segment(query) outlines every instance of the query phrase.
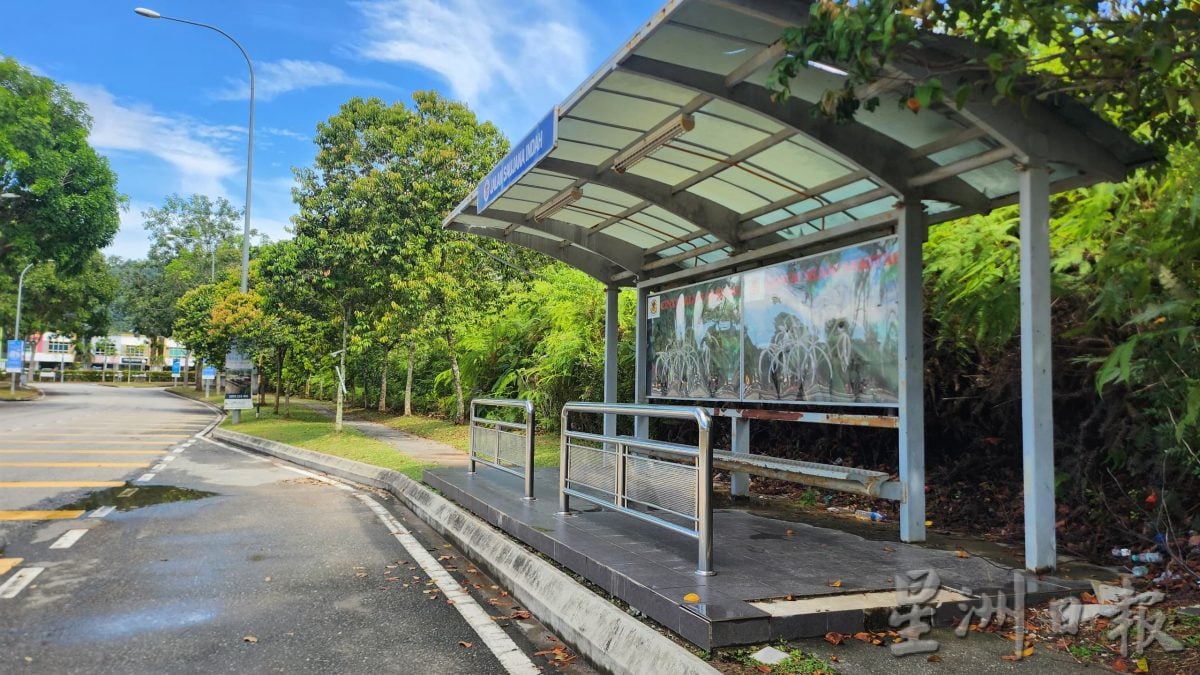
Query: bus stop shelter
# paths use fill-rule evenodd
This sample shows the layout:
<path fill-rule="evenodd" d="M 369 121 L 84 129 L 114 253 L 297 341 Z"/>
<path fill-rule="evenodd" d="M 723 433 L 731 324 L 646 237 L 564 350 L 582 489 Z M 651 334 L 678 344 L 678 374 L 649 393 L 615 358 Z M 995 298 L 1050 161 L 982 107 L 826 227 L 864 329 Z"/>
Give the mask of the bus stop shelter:
<path fill-rule="evenodd" d="M 899 436 L 900 537 L 908 543 L 926 539 L 921 248 L 930 226 L 963 227 L 960 218 L 1019 203 L 1022 412 L 1026 568 L 1043 572 L 1056 566 L 1051 362 L 1049 200 L 1057 192 L 1105 181 L 1120 181 L 1134 168 L 1155 160 L 1151 152 L 1071 99 L 1017 102 L 999 98 L 982 83 L 962 107 L 941 100 L 915 114 L 888 101 L 932 76 L 929 64 L 965 63 L 980 52 L 976 45 L 947 36 L 927 35 L 889 67 L 888 77 L 858 93 L 885 99 L 875 112 L 859 111 L 853 122 L 839 124 L 812 112 L 825 91 L 842 87 L 844 75 L 837 64 L 811 63 L 791 83 L 792 97 L 778 102 L 766 84 L 773 67 L 785 53 L 780 38 L 785 28 L 804 22 L 809 4 L 779 0 L 671 0 L 541 122 L 445 220 L 445 227 L 534 249 L 584 271 L 608 286 L 605 400 L 616 402 L 617 294 L 621 287 L 637 288 L 637 400 L 647 401 L 653 388 L 649 323 L 670 290 L 887 237 L 896 254 L 897 379 L 893 398 L 885 403 Z M 816 405 L 806 421 L 834 421 Z M 946 92 L 960 84 L 941 75 Z M 749 428 L 735 420 L 734 438 Z"/>

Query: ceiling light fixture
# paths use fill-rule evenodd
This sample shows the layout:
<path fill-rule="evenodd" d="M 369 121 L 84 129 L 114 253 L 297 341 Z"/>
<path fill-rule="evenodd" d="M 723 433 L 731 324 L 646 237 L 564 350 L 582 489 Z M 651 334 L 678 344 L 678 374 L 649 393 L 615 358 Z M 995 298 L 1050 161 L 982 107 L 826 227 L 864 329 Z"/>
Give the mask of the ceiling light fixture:
<path fill-rule="evenodd" d="M 623 173 L 635 164 L 666 144 L 684 133 L 693 129 L 695 125 L 694 117 L 690 114 L 681 114 L 658 128 L 650 132 L 632 147 L 619 154 L 613 161 L 612 169 L 619 173 Z"/>
<path fill-rule="evenodd" d="M 582 198 L 583 194 L 581 190 L 577 187 L 573 187 L 560 193 L 550 200 L 535 210 L 532 217 L 535 222 L 542 222 L 548 219 L 556 213 Z"/>
<path fill-rule="evenodd" d="M 831 74 L 844 77 L 848 76 L 848 72 L 834 66 L 816 61 L 806 61 L 808 66 Z"/>

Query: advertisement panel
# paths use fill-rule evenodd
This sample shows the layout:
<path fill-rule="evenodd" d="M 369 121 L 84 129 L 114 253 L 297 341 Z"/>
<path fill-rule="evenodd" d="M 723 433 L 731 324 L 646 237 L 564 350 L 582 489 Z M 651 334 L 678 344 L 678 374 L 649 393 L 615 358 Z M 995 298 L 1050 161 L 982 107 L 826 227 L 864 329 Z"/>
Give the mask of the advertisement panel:
<path fill-rule="evenodd" d="M 5 369 L 7 373 L 19 372 L 23 369 L 24 351 L 25 346 L 23 340 L 9 340 L 7 343 L 7 349 L 5 365 Z"/>
<path fill-rule="evenodd" d="M 224 410 L 247 410 L 253 408 L 253 397 L 252 384 L 254 372 L 254 364 L 248 355 L 235 348 L 227 354 L 225 366 L 225 387 Z"/>
<path fill-rule="evenodd" d="M 724 401 L 751 401 L 816 404 L 896 406 L 898 402 L 899 358 L 899 265 L 898 238 L 891 236 L 670 291 L 648 298 L 648 397 Z"/>

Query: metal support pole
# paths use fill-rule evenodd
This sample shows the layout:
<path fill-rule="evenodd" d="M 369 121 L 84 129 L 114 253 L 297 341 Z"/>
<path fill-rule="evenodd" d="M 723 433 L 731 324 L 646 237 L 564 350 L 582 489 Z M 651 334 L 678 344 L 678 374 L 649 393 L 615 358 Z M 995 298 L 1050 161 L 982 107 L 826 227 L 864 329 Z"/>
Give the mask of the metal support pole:
<path fill-rule="evenodd" d="M 903 487 L 900 508 L 900 539 L 906 542 L 920 542 L 926 539 L 924 402 L 923 395 L 923 320 L 922 251 L 926 230 L 922 205 L 919 199 L 912 197 L 898 209 L 898 227 L 901 270 L 900 274 L 899 389 L 899 478 Z"/>
<path fill-rule="evenodd" d="M 732 420 L 731 449 L 734 454 L 750 454 L 750 420 L 735 416 Z M 732 496 L 748 497 L 750 493 L 750 474 L 743 472 L 731 472 L 731 486 L 730 491 Z"/>
<path fill-rule="evenodd" d="M 647 311 L 648 291 L 640 286 L 637 290 L 636 303 L 635 351 L 635 382 L 634 403 L 645 404 L 647 399 L 646 394 L 648 387 L 647 356 L 648 352 Z M 634 417 L 635 424 L 634 433 L 635 437 L 642 439 L 649 439 L 649 419 L 643 416 Z"/>
<path fill-rule="evenodd" d="M 535 409 L 532 401 L 526 401 L 525 405 L 526 425 L 525 454 L 525 473 L 524 477 L 525 487 L 525 495 L 524 500 L 531 501 L 535 500 L 534 486 L 535 436 L 536 432 Z"/>
<path fill-rule="evenodd" d="M 16 307 L 15 327 L 13 337 L 14 340 L 21 340 L 20 331 L 20 324 L 22 304 L 23 282 L 25 275 L 28 271 L 35 263 L 29 263 L 22 271 L 19 276 L 18 291 Z M 17 380 L 23 368 L 24 351 L 22 348 L 22 365 L 13 373 L 10 388 L 10 393 L 15 393 Z"/>
<path fill-rule="evenodd" d="M 560 419 L 560 456 L 559 479 L 559 515 L 566 515 L 570 513 L 569 498 L 566 492 L 567 486 L 567 477 L 569 472 L 570 460 L 568 445 L 569 416 L 568 409 L 564 406 Z"/>
<path fill-rule="evenodd" d="M 1040 573 L 1056 568 L 1056 553 L 1052 387 L 1051 313 L 1049 227 L 1049 173 L 1046 166 L 1025 166 L 1020 173 L 1020 272 L 1022 423 L 1022 437 L 1024 488 L 1025 564 L 1029 570 Z"/>
<path fill-rule="evenodd" d="M 697 484 L 698 567 L 696 574 L 700 576 L 712 576 L 716 574 L 713 567 L 712 525 L 713 517 L 712 498 L 713 444 L 711 418 L 705 413 L 698 420 L 698 425 Z"/>
<path fill-rule="evenodd" d="M 604 403 L 618 403 L 618 353 L 619 331 L 619 287 L 609 285 L 606 289 L 605 335 L 604 378 Z M 617 416 L 613 414 L 604 414 L 603 433 L 607 436 L 615 436 L 617 432 Z"/>
<path fill-rule="evenodd" d="M 476 418 L 476 401 L 473 399 L 470 404 L 469 413 L 470 411 L 470 426 L 468 470 L 468 475 L 473 475 L 477 472 L 477 468 L 475 459 L 478 449 L 476 446 L 476 437 L 474 425 L 474 421 Z"/>

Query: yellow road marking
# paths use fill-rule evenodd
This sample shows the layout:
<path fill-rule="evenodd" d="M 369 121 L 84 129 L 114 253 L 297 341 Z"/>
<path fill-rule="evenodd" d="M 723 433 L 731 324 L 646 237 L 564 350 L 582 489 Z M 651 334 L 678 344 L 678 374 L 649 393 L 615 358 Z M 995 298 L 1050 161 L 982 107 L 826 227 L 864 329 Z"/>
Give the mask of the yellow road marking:
<path fill-rule="evenodd" d="M 169 442 L 160 440 L 156 441 L 140 440 L 104 440 L 100 439 L 74 440 L 67 439 L 63 440 L 49 440 L 17 439 L 20 444 L 32 444 L 37 445 L 41 444 L 50 445 L 91 444 L 102 445 L 110 444 L 131 445 L 156 445 L 160 446 L 169 444 Z M 178 436 L 174 438 L 186 438 L 186 436 Z M 4 439 L 10 441 L 14 439 Z"/>
<path fill-rule="evenodd" d="M 126 450 L 122 449 L 100 450 L 87 450 L 36 448 L 38 449 L 0 449 L 0 454 L 56 454 L 89 455 L 95 454 L 102 455 L 159 455 L 166 454 L 167 450 Z"/>
<path fill-rule="evenodd" d="M 23 558 L 0 558 L 0 575 L 4 574 L 23 562 Z"/>
<path fill-rule="evenodd" d="M 21 521 L 42 520 L 73 519 L 81 517 L 86 511 L 80 510 L 65 510 L 43 511 L 17 510 L 15 511 L 0 511 L 0 521 Z"/>
<path fill-rule="evenodd" d="M 125 481 L 6 481 L 0 483 L 0 488 L 99 488 L 120 487 L 125 485 Z"/>
<path fill-rule="evenodd" d="M 0 467 L 29 468 L 121 468 L 149 466 L 152 462 L 104 462 L 100 461 L 90 462 L 86 461 L 78 462 L 30 462 L 0 462 Z"/>

